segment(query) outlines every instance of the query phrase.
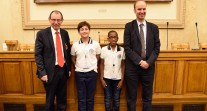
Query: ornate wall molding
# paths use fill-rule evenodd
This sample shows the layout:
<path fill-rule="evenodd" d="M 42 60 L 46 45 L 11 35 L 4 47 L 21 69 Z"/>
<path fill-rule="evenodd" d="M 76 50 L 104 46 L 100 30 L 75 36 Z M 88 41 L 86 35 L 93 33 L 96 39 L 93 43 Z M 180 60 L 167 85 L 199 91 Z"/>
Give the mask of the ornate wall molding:
<path fill-rule="evenodd" d="M 176 15 L 175 19 L 147 19 L 147 20 L 156 24 L 160 27 L 158 28 L 166 28 L 166 23 L 169 22 L 169 28 L 184 28 L 185 18 L 185 0 L 177 0 L 176 5 Z M 49 25 L 48 20 L 33 20 L 31 19 L 30 10 L 30 4 L 31 0 L 22 0 L 22 16 L 23 28 L 26 29 L 41 29 L 46 27 Z M 83 19 L 89 22 L 91 24 L 92 28 L 98 28 L 102 29 L 106 28 L 120 28 L 120 29 L 124 28 L 125 24 L 133 19 L 92 19 L 94 20 L 88 19 Z M 76 28 L 78 23 L 81 21 L 79 20 L 69 20 L 65 19 L 62 25 L 63 28 Z"/>
<path fill-rule="evenodd" d="M 132 1 L 136 1 L 134 0 L 34 0 L 35 3 L 56 3 L 71 2 L 77 2 L 75 3 L 80 2 L 123 2 Z M 172 0 L 144 0 L 146 1 L 155 2 L 159 1 L 160 2 L 165 2 L 174 1 Z"/>

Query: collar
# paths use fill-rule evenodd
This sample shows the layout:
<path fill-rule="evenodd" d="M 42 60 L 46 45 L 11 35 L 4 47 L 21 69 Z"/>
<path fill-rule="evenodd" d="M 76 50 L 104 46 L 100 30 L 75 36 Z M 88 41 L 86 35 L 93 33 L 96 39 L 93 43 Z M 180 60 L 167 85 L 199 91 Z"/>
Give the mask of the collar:
<path fill-rule="evenodd" d="M 146 20 L 143 21 L 145 22 L 140 22 L 137 20 L 136 20 L 139 27 L 140 24 L 144 24 L 144 28 L 146 25 Z"/>
<path fill-rule="evenodd" d="M 121 50 L 119 45 L 117 44 L 115 48 L 117 52 Z M 111 50 L 111 47 L 110 42 L 107 46 L 107 49 L 110 50 Z"/>
<path fill-rule="evenodd" d="M 88 44 L 92 44 L 93 42 L 93 41 L 90 36 L 89 39 Z M 80 44 L 84 43 L 83 42 L 80 38 L 79 43 Z"/>
<path fill-rule="evenodd" d="M 60 34 L 60 29 L 57 30 L 57 31 L 52 28 L 54 27 L 51 27 L 51 30 L 52 34 L 55 34 L 55 32 L 59 32 Z"/>

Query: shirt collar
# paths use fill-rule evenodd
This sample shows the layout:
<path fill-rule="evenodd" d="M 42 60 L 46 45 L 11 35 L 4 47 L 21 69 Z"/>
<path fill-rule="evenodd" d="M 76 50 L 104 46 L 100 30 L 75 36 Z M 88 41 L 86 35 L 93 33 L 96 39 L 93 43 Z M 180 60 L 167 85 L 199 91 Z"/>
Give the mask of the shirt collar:
<path fill-rule="evenodd" d="M 145 19 L 143 23 L 142 21 L 142 23 L 137 20 L 138 27 L 140 24 L 144 24 L 145 27 L 146 25 L 146 21 Z"/>
<path fill-rule="evenodd" d="M 115 52 L 117 52 L 117 44 L 114 51 Z M 112 49 L 111 46 L 109 47 Z M 111 51 L 112 51 L 113 50 L 111 50 Z"/>
<path fill-rule="evenodd" d="M 88 44 L 92 44 L 93 42 L 93 41 L 90 36 L 89 39 Z M 84 43 L 83 42 L 80 38 L 79 43 L 80 44 Z"/>
<path fill-rule="evenodd" d="M 115 48 L 115 52 L 117 52 L 121 50 L 117 48 L 119 48 L 118 43 Z M 107 45 L 107 49 L 110 50 L 112 49 L 110 43 Z"/>
<path fill-rule="evenodd" d="M 60 29 L 57 30 L 59 31 L 54 30 L 52 26 L 51 29 L 52 34 L 55 34 L 55 32 L 59 32 L 60 34 Z"/>

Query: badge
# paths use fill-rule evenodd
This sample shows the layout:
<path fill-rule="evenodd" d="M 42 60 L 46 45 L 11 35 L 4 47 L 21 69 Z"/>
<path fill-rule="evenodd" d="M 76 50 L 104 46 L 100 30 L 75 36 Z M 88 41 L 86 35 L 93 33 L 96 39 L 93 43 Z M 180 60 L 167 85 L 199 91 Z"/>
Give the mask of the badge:
<path fill-rule="evenodd" d="M 119 59 L 121 59 L 121 54 L 118 54 L 117 57 Z"/>
<path fill-rule="evenodd" d="M 90 54 L 93 54 L 94 52 L 93 48 L 92 50 L 91 48 L 89 51 Z"/>

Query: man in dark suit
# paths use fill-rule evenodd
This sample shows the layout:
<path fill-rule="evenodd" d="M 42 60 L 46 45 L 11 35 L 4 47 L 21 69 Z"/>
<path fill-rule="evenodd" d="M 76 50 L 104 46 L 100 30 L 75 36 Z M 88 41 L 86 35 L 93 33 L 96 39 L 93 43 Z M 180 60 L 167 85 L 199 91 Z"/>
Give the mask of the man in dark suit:
<path fill-rule="evenodd" d="M 142 95 L 143 111 L 151 111 L 152 103 L 152 94 L 154 75 L 155 65 L 155 61 L 159 55 L 160 49 L 159 31 L 158 26 L 145 20 L 146 12 L 146 2 L 144 1 L 136 1 L 134 4 L 134 12 L 136 15 L 136 19 L 130 22 L 125 25 L 124 36 L 124 45 L 126 57 L 125 62 L 125 75 L 127 99 L 127 107 L 128 111 L 136 111 L 137 92 L 139 80 L 141 82 L 142 88 Z"/>
<path fill-rule="evenodd" d="M 35 43 L 35 59 L 37 67 L 37 71 L 38 79 L 39 77 L 44 84 L 44 85 L 46 92 L 46 103 L 45 110 L 48 111 L 54 111 L 54 100 L 56 96 L 56 104 L 57 108 L 56 111 L 64 111 L 66 110 L 67 82 L 67 78 L 69 78 L 70 74 L 71 61 L 70 50 L 70 41 L 68 33 L 66 30 L 60 28 L 61 25 L 63 21 L 63 16 L 61 12 L 57 10 L 53 10 L 50 14 L 48 19 L 51 25 L 52 26 L 42 30 L 40 30 L 37 34 L 37 35 Z"/>

